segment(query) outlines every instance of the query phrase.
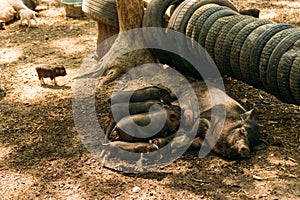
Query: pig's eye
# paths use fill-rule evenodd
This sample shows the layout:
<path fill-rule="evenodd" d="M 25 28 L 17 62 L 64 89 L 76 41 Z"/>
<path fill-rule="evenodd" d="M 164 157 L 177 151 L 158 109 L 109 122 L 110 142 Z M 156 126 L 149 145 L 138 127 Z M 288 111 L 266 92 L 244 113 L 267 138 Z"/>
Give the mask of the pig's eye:
<path fill-rule="evenodd" d="M 242 128 L 241 130 L 240 128 L 240 133 L 242 136 L 246 136 L 247 135 L 247 131 L 246 130 Z"/>

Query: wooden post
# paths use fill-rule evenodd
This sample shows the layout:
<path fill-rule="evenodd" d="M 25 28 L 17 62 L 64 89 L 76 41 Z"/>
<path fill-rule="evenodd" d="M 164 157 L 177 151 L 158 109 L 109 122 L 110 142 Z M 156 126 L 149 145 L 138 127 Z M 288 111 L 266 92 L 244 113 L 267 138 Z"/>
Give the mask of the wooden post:
<path fill-rule="evenodd" d="M 136 28 L 138 28 L 142 27 L 143 16 L 144 12 L 144 5 L 143 0 L 116 0 L 117 13 L 118 13 L 119 28 L 120 32 Z"/>
<path fill-rule="evenodd" d="M 97 44 L 97 50 L 98 62 L 109 50 L 109 49 L 112 45 L 114 41 L 109 40 L 105 40 L 112 36 L 118 34 L 119 31 L 117 27 L 115 27 L 99 22 L 97 22 L 98 31 Z M 100 49 L 99 46 L 102 42 L 105 42 L 105 47 L 106 45 L 107 49 Z"/>
<path fill-rule="evenodd" d="M 92 72 L 88 72 L 77 77 L 78 78 L 87 76 L 91 74 L 96 74 L 99 72 L 104 72 L 99 84 L 102 85 L 113 81 L 120 76 L 128 71 L 132 68 L 143 64 L 150 63 L 154 63 L 153 57 L 150 52 L 146 49 L 137 50 L 126 52 L 126 54 L 119 57 L 115 59 L 116 55 L 125 50 L 130 49 L 141 42 L 143 42 L 143 38 L 141 38 L 141 34 L 134 36 L 136 35 L 124 35 L 120 34 L 117 38 L 114 43 L 110 49 L 99 61 L 96 68 Z M 116 0 L 117 9 L 119 22 L 119 30 L 121 33 L 131 29 L 137 28 L 141 28 L 143 19 L 144 9 L 144 5 L 143 0 Z"/>

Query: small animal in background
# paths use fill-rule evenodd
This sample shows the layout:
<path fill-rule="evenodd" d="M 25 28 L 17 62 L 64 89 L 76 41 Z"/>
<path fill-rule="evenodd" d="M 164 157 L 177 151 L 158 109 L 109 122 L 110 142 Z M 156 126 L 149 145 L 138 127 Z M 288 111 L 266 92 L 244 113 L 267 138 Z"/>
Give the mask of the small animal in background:
<path fill-rule="evenodd" d="M 36 69 L 41 85 L 44 85 L 45 83 L 43 78 L 50 78 L 54 85 L 57 85 L 56 79 L 55 78 L 59 76 L 65 76 L 67 74 L 65 68 L 63 66 L 59 65 L 52 65 L 46 64 L 43 64 L 36 66 Z"/>
<path fill-rule="evenodd" d="M 4 23 L 1 19 L 0 21 L 0 30 L 5 30 L 5 21 Z"/>
<path fill-rule="evenodd" d="M 30 27 L 31 23 L 30 22 L 32 18 L 37 24 L 36 13 L 36 12 L 29 9 L 20 9 L 19 12 L 20 19 L 21 23 L 21 25 L 23 24 L 23 20 L 27 20 L 28 27 Z"/>

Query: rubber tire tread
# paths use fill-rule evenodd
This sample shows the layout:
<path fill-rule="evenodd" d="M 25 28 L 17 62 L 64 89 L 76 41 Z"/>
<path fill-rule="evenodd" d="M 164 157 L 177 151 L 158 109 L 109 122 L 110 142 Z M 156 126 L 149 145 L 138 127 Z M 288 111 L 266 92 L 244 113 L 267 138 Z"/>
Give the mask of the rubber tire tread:
<path fill-rule="evenodd" d="M 236 36 L 232 44 L 230 55 L 230 65 L 234 75 L 235 75 L 235 77 L 243 81 L 245 79 L 246 79 L 243 75 L 242 70 L 240 67 L 240 55 L 242 47 L 244 43 L 247 38 L 251 33 L 253 31 L 257 28 L 263 25 L 272 23 L 271 21 L 265 20 L 260 20 L 258 19 L 248 24 L 241 29 Z"/>
<path fill-rule="evenodd" d="M 200 7 L 206 4 L 217 4 L 219 5 L 228 7 L 236 11 L 237 11 L 236 7 L 228 0 L 186 0 L 180 4 L 174 12 L 169 22 L 170 26 L 167 26 L 170 28 L 177 31 L 184 33 L 186 32 L 187 23 L 194 12 Z"/>
<path fill-rule="evenodd" d="M 199 44 L 199 40 L 198 39 L 202 28 L 208 18 L 215 13 L 219 11 L 221 11 L 229 8 L 227 8 L 223 6 L 220 6 L 216 7 L 210 8 L 204 12 L 201 16 L 199 16 L 197 20 L 193 30 L 192 33 L 192 38 L 196 40 Z"/>
<path fill-rule="evenodd" d="M 231 67 L 230 58 L 231 50 L 233 42 L 236 37 L 241 30 L 248 24 L 256 20 L 254 17 L 249 17 L 242 20 L 241 20 L 236 24 L 228 31 L 229 30 L 222 30 L 220 34 L 224 31 L 226 32 L 226 36 L 224 39 L 223 45 L 221 49 L 221 56 L 220 58 L 223 65 L 224 70 L 227 76 L 235 77 Z"/>
<path fill-rule="evenodd" d="M 202 30 L 202 26 L 206 21 L 206 20 L 216 12 L 223 10 L 229 10 L 233 12 L 231 9 L 225 6 L 220 6 L 216 4 L 207 4 L 199 8 L 204 8 L 205 10 L 197 19 L 193 29 L 192 32 L 192 37 L 194 40 L 193 39 L 191 43 L 194 47 L 194 44 L 193 43 L 198 40 L 198 38 L 201 28 Z M 191 69 L 189 70 L 194 73 L 192 74 L 197 74 L 197 72 L 193 72 L 194 71 L 192 66 L 184 60 L 181 60 L 182 64 L 180 65 L 185 66 Z M 191 54 L 195 57 L 199 57 L 198 52 L 191 51 Z M 179 48 L 185 47 L 185 44 L 178 44 Z M 198 8 L 196 11 L 199 10 Z M 179 60 L 178 63 L 180 62 Z"/>
<path fill-rule="evenodd" d="M 175 24 L 179 24 L 183 17 L 183 16 L 188 8 L 192 6 L 194 2 L 192 1 L 194 0 L 186 0 L 182 2 L 175 10 L 173 14 L 170 18 L 169 23 L 167 28 L 168 28 L 178 31 L 177 28 L 179 27 L 175 27 Z"/>
<path fill-rule="evenodd" d="M 272 28 L 276 24 L 266 24 L 257 28 L 250 33 L 244 42 L 244 43 L 241 49 L 240 56 L 240 68 L 245 82 L 251 85 L 255 85 L 255 83 L 252 79 L 250 65 L 249 66 L 250 60 L 250 56 L 255 42 L 258 37 L 266 31 Z M 257 74 L 258 76 L 257 75 L 256 79 L 259 79 L 259 75 Z"/>
<path fill-rule="evenodd" d="M 256 39 L 252 49 L 251 50 L 249 63 L 250 73 L 251 78 L 253 81 L 253 85 L 257 88 L 267 91 L 267 89 L 262 82 L 262 80 L 260 74 L 260 61 L 263 50 L 266 45 L 271 38 L 275 35 L 280 32 L 291 28 L 295 28 L 294 26 L 287 24 L 276 24 L 275 26 L 270 29 L 266 31 L 259 36 Z"/>
<path fill-rule="evenodd" d="M 167 9 L 172 5 L 183 2 L 183 0 L 163 0 L 165 1 L 159 0 L 151 0 L 147 7 L 147 8 L 144 13 L 143 22 L 143 27 L 161 27 L 161 28 L 165 27 L 164 15 L 165 15 Z"/>
<path fill-rule="evenodd" d="M 289 50 L 297 41 L 298 40 L 300 40 L 300 30 L 286 36 L 285 38 L 281 40 L 277 46 L 276 46 L 271 55 L 268 63 L 267 74 L 267 83 L 269 87 L 269 92 L 274 95 L 278 97 L 282 97 L 281 96 L 277 83 L 277 70 L 279 62 L 283 54 Z"/>
<path fill-rule="evenodd" d="M 205 44 L 208 33 L 213 24 L 219 19 L 227 16 L 238 15 L 238 13 L 228 8 L 226 8 L 223 10 L 217 11 L 210 16 L 209 17 L 205 22 L 202 27 L 198 38 L 198 43 L 206 49 Z"/>
<path fill-rule="evenodd" d="M 186 30 L 186 33 L 185 33 L 187 36 L 192 38 L 192 33 L 194 28 L 196 28 L 196 23 L 199 17 L 206 11 L 211 8 L 215 7 L 219 7 L 219 5 L 215 4 L 206 4 L 206 5 L 199 7 L 192 15 L 188 22 Z"/>
<path fill-rule="evenodd" d="M 299 52 L 294 50 L 290 50 L 283 54 L 278 65 L 277 72 L 277 83 L 280 94 L 279 99 L 285 102 L 290 103 L 296 103 L 295 99 L 294 98 L 290 89 L 290 81 L 289 83 L 290 77 L 290 73 L 292 65 L 296 58 L 299 54 Z"/>
<path fill-rule="evenodd" d="M 222 6 L 215 4 L 206 4 L 197 9 L 193 14 L 191 18 L 188 23 L 188 27 L 190 32 L 190 36 L 186 34 L 188 36 L 192 38 L 192 39 L 191 43 L 188 43 L 188 47 L 193 56 L 198 56 L 198 52 L 195 52 L 195 46 L 198 46 L 198 42 L 196 37 L 195 39 L 195 35 L 194 33 L 195 31 L 199 31 L 199 27 L 201 28 L 203 24 L 205 21 L 205 19 L 201 19 L 201 18 L 207 11 L 212 10 L 211 12 L 216 9 L 217 10 L 223 9 L 222 8 Z M 179 45 L 177 46 L 181 47 L 184 45 Z"/>
<path fill-rule="evenodd" d="M 187 0 L 183 2 L 182 2 L 175 10 L 169 21 L 168 28 L 184 33 L 186 32 L 187 23 L 194 12 L 200 7 L 207 4 L 214 4 L 223 5 L 229 7 L 234 10 L 237 10 L 233 4 L 228 0 L 199 0 L 201 1 L 193 0 Z M 168 56 L 174 59 L 171 60 L 175 60 L 173 62 L 175 67 L 177 66 L 181 68 L 186 65 L 191 66 L 183 60 L 178 56 L 175 56 L 171 54 Z M 192 75 L 194 74 L 193 72 Z"/>
<path fill-rule="evenodd" d="M 100 0 L 102 1 L 94 0 L 83 0 L 82 7 L 83 12 L 87 13 L 90 17 L 98 22 L 112 26 L 118 28 L 118 18 L 116 6 L 116 0 Z"/>
<path fill-rule="evenodd" d="M 267 70 L 270 57 L 273 51 L 280 41 L 286 37 L 288 35 L 296 31 L 298 29 L 294 28 L 296 29 L 291 28 L 293 29 L 288 29 L 281 31 L 273 36 L 266 44 L 264 47 L 260 57 L 259 65 L 260 79 L 263 85 L 267 92 L 271 92 L 270 91 L 267 80 Z"/>
<path fill-rule="evenodd" d="M 209 54 L 213 60 L 215 60 L 214 51 L 215 44 L 220 31 L 221 31 L 223 27 L 235 17 L 236 16 L 230 16 L 228 17 L 224 17 L 217 20 L 215 22 L 211 27 L 208 32 L 205 43 L 205 46 L 206 50 Z"/>
<path fill-rule="evenodd" d="M 224 46 L 226 36 L 232 27 L 238 23 L 242 20 L 244 20 L 250 18 L 249 16 L 241 15 L 236 15 L 238 16 L 233 16 L 231 20 L 225 25 L 222 28 L 219 32 L 218 36 L 217 36 L 214 48 L 214 59 L 216 64 L 222 75 L 228 75 L 228 76 L 232 75 L 232 72 L 228 71 L 226 71 L 225 67 L 224 67 L 222 54 Z"/>
<path fill-rule="evenodd" d="M 290 89 L 295 100 L 297 105 L 300 105 L 300 56 L 298 56 L 294 61 L 293 65 L 291 66 L 290 77 Z"/>

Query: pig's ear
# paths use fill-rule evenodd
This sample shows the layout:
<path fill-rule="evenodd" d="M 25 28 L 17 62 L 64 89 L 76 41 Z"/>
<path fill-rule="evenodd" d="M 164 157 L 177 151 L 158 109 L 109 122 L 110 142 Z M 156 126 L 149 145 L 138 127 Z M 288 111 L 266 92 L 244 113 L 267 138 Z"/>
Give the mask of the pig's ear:
<path fill-rule="evenodd" d="M 160 87 L 159 93 L 161 96 L 165 96 L 169 95 L 168 91 L 164 89 L 161 89 Z"/>
<path fill-rule="evenodd" d="M 240 115 L 241 120 L 245 121 L 248 120 L 253 120 L 254 118 L 254 109 L 251 109 L 251 110 L 244 113 Z"/>
<path fill-rule="evenodd" d="M 254 151 L 257 151 L 267 149 L 268 145 L 268 142 L 266 140 L 260 139 L 259 138 L 258 144 L 256 144 L 253 148 Z"/>

